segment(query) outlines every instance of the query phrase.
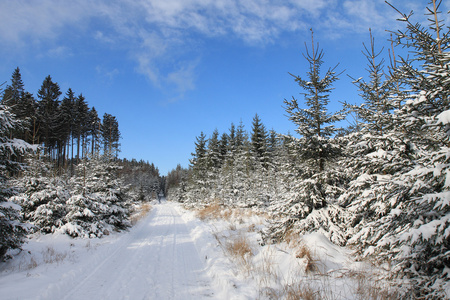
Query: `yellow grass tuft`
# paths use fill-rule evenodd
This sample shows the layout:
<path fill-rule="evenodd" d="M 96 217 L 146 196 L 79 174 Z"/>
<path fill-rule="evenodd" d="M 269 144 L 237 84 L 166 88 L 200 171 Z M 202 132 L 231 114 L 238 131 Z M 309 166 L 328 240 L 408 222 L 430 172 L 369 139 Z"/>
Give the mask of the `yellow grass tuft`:
<path fill-rule="evenodd" d="M 222 219 L 229 220 L 232 214 L 231 208 L 227 208 L 217 202 L 214 202 L 197 211 L 197 217 L 202 221 L 210 219 L 217 219 L 221 218 Z"/>
<path fill-rule="evenodd" d="M 150 204 L 151 203 L 144 203 L 138 208 L 136 213 L 133 214 L 130 218 L 131 223 L 133 226 L 140 220 L 146 216 L 150 211 L 152 207 Z"/>

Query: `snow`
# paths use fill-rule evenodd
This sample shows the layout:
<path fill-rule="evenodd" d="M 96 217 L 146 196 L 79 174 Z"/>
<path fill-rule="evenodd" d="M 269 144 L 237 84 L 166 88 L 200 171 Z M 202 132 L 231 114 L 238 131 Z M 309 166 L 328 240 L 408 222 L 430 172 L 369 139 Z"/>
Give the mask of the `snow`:
<path fill-rule="evenodd" d="M 450 110 L 447 110 L 441 113 L 437 116 L 438 122 L 438 124 L 444 124 L 442 125 L 449 124 L 450 122 Z"/>
<path fill-rule="evenodd" d="M 260 230 L 265 226 L 265 218 L 257 215 L 239 215 L 227 220 L 200 221 L 193 211 L 186 211 L 180 204 L 163 201 L 160 205 L 154 201 L 152 211 L 127 232 L 115 233 L 100 239 L 74 239 L 65 234 L 33 235 L 20 253 L 16 253 L 12 259 L 0 265 L 0 299 L 14 299 L 257 299 L 269 299 L 274 293 L 280 296 L 288 289 L 301 283 L 303 288 L 319 289 L 319 295 L 336 299 L 358 299 L 356 279 L 345 275 L 363 270 L 363 264 L 354 261 L 350 250 L 334 245 L 321 233 L 313 233 L 302 236 L 302 242 L 311 252 L 317 270 L 311 273 L 304 271 L 308 262 L 305 258 L 297 257 L 296 250 L 286 243 L 261 246 Z M 240 235 L 249 241 L 252 251 L 245 263 L 227 255 L 223 245 Z M 323 290 L 325 285 L 331 286 L 333 290 Z"/>

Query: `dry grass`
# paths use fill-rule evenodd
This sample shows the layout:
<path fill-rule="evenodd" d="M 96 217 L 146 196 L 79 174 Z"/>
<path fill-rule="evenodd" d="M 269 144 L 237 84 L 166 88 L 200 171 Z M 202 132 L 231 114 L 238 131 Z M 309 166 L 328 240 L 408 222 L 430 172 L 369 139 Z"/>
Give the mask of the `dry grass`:
<path fill-rule="evenodd" d="M 253 268 L 252 264 L 253 250 L 246 236 L 242 232 L 238 232 L 233 236 L 219 236 L 216 232 L 214 235 L 220 246 L 227 255 L 232 258 L 241 269 L 249 274 Z"/>
<path fill-rule="evenodd" d="M 28 257 L 30 258 L 25 258 L 18 266 L 19 270 L 30 270 L 34 269 L 40 265 L 44 263 L 45 264 L 52 264 L 54 263 L 59 264 L 61 263 L 70 257 L 70 255 L 66 252 L 60 252 L 56 251 L 53 247 L 49 246 L 48 246 L 43 250 L 41 251 L 42 257 L 42 261 L 41 259 L 35 260 L 38 259 L 34 256 Z"/>
<path fill-rule="evenodd" d="M 62 262 L 66 259 L 68 255 L 67 252 L 61 253 L 62 252 L 58 252 L 52 247 L 48 246 L 42 251 L 43 257 L 43 262 L 47 264 L 56 263 L 58 264 Z"/>
<path fill-rule="evenodd" d="M 137 209 L 137 213 L 134 213 L 130 218 L 131 223 L 133 226 L 140 220 L 146 216 L 150 211 L 152 207 L 149 203 L 144 203 Z"/>
<path fill-rule="evenodd" d="M 231 241 L 227 242 L 226 247 L 227 252 L 231 254 L 233 256 L 239 258 L 244 258 L 248 256 L 252 256 L 253 254 L 252 248 L 251 248 L 249 243 L 245 236 L 241 234 L 240 234 L 235 238 L 231 239 Z"/>
<path fill-rule="evenodd" d="M 357 283 L 355 293 L 357 295 L 357 299 L 366 300 L 364 299 L 379 300 L 386 300 L 401 299 L 400 295 L 394 290 L 385 282 L 377 280 L 374 276 L 370 275 L 370 272 L 358 271 L 352 271 L 347 274 L 348 277 L 355 279 Z"/>
<path fill-rule="evenodd" d="M 304 282 L 296 282 L 296 283 L 284 286 L 284 290 L 283 291 L 284 295 L 283 299 L 292 300 L 318 300 L 331 299 L 332 297 L 328 295 L 328 292 L 324 290 L 312 288 L 309 284 L 305 284 Z"/>
<path fill-rule="evenodd" d="M 296 259 L 297 258 L 305 260 L 305 267 L 304 271 L 308 273 L 309 272 L 314 272 L 318 270 L 317 264 L 318 260 L 313 258 L 311 251 L 304 243 L 302 239 L 299 234 L 291 230 L 288 230 L 285 235 L 284 239 L 291 249 L 292 248 L 294 251 Z"/>
<path fill-rule="evenodd" d="M 232 214 L 232 213 L 231 209 L 225 207 L 216 202 L 211 203 L 213 204 L 208 205 L 203 208 L 198 210 L 196 214 L 199 219 L 203 221 L 210 219 L 216 219 L 221 218 L 227 220 L 229 220 Z"/>

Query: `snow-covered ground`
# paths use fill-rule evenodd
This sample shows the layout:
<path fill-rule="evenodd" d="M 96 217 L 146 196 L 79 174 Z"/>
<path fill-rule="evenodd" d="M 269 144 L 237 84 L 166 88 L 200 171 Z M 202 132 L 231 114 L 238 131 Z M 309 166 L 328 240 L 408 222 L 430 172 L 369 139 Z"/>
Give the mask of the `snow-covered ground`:
<path fill-rule="evenodd" d="M 178 204 L 164 201 L 160 204 L 154 204 L 151 212 L 127 232 L 116 233 L 101 239 L 72 239 L 65 235 L 36 235 L 24 246 L 24 250 L 6 263 L 0 264 L 0 299 L 280 299 L 287 298 L 290 293 L 308 292 L 331 299 L 364 299 L 361 294 L 362 282 L 360 274 L 364 266 L 351 260 L 349 251 L 331 244 L 322 235 L 314 234 L 303 237 L 301 247 L 284 244 L 259 246 L 260 236 L 258 232 L 264 225 L 264 218 L 253 215 L 240 215 L 203 222 L 198 219 L 194 212 L 185 210 Z M 238 252 L 243 243 L 248 251 Z M 309 249 L 304 253 L 298 253 L 299 249 Z M 370 280 L 365 276 L 364 282 Z"/>

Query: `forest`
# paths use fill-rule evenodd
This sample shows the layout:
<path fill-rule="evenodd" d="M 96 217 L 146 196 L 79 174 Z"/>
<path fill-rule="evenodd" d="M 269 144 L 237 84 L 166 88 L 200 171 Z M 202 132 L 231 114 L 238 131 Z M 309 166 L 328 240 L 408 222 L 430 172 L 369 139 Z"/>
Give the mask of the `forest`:
<path fill-rule="evenodd" d="M 37 93 L 37 99 L 30 93 L 26 91 L 19 68 L 15 68 L 10 83 L 2 91 L 0 110 L 0 158 L 1 164 L 0 186 L 0 262 L 11 257 L 11 250 L 20 249 L 28 234 L 35 232 L 46 234 L 58 232 L 67 234 L 73 237 L 101 237 L 115 231 L 127 229 L 132 225 L 129 218 L 136 204 L 154 198 L 162 189 L 162 180 L 157 167 L 153 163 L 118 158 L 120 147 L 120 134 L 118 120 L 106 112 L 101 120 L 94 106 L 90 108 L 83 94 L 76 95 L 70 87 L 63 98 L 58 83 L 54 82 L 50 75 L 46 77 Z"/>
<path fill-rule="evenodd" d="M 336 67 L 322 71 L 324 53 L 316 42 L 312 31 L 304 56 L 310 66 L 305 75 L 291 75 L 305 99 L 284 99 L 284 107 L 290 120 L 295 124 L 298 137 L 268 130 L 258 115 L 254 116 L 250 132 L 241 125 L 231 124 L 228 132 L 220 133 L 215 129 L 209 137 L 203 132 L 197 137 L 189 168 L 177 167 L 167 175 L 167 193 L 170 200 L 183 202 L 188 207 L 204 207 L 212 203 L 226 207 L 245 207 L 269 215 L 270 226 L 263 234 L 263 243 L 277 243 L 295 234 L 321 232 L 333 243 L 353 249 L 359 260 L 369 260 L 386 270 L 386 279 L 403 290 L 401 299 L 444 299 L 449 286 L 450 248 L 450 150 L 449 146 L 450 124 L 450 48 L 449 28 L 444 25 L 438 3 L 431 1 L 427 17 L 429 25 L 413 22 L 413 15 L 398 12 L 402 30 L 392 31 L 388 50 L 389 62 L 383 59 L 383 47 L 378 47 L 370 33 L 370 44 L 363 44 L 363 53 L 367 59 L 367 77 L 352 78 L 361 98 L 361 104 L 344 103 L 341 112 L 330 112 L 327 108 L 332 95 L 333 84 L 341 76 Z M 348 128 L 337 128 L 343 118 L 354 120 Z"/>

